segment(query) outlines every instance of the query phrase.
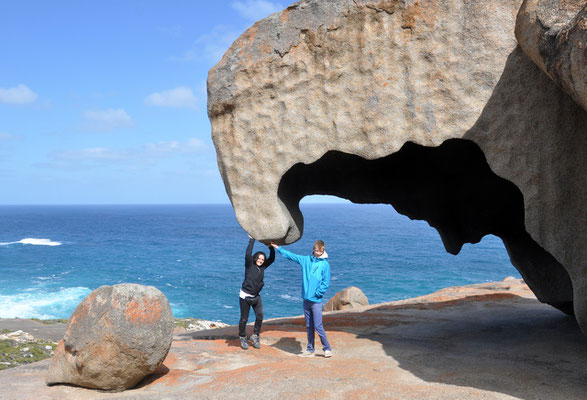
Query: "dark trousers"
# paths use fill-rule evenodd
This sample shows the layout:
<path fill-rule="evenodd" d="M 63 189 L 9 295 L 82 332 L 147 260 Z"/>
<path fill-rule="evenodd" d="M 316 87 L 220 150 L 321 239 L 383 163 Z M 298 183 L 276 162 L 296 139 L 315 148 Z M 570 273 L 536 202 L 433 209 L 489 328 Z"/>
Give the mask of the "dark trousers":
<path fill-rule="evenodd" d="M 243 299 L 239 297 L 240 309 L 241 314 L 239 322 L 239 336 L 246 336 L 246 325 L 248 320 L 250 308 L 251 306 L 253 308 L 255 315 L 254 334 L 259 335 L 261 330 L 263 318 L 263 309 L 261 296 L 259 295 L 255 297 L 248 297 Z"/>

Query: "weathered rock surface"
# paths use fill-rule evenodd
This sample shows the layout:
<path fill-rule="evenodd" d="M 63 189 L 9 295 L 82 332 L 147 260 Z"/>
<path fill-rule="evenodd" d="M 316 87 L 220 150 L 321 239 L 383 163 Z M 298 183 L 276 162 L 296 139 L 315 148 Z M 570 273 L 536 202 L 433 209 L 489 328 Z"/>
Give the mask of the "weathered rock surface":
<path fill-rule="evenodd" d="M 486 233 L 502 237 L 513 263 L 539 299 L 569 313 L 574 311 L 583 329 L 587 333 L 587 274 L 585 270 L 587 202 L 586 112 L 564 93 L 518 48 L 513 28 L 521 0 L 502 0 L 482 2 L 446 1 L 303 0 L 251 26 L 232 46 L 208 76 L 208 111 L 221 174 L 240 225 L 257 239 L 289 244 L 301 238 L 304 222 L 298 204 L 303 195 L 332 194 L 360 203 L 388 203 L 410 218 L 426 220 L 439 231 L 448 252 L 456 254 L 465 242 L 477 243 Z"/>
<path fill-rule="evenodd" d="M 349 287 L 340 291 L 333 296 L 324 306 L 324 311 L 331 311 L 346 310 L 350 309 L 364 306 L 369 305 L 368 299 L 364 293 L 359 288 L 355 287 Z"/>
<path fill-rule="evenodd" d="M 47 377 L 47 384 L 67 383 L 85 387 L 118 391 L 133 387 L 147 375 L 156 370 L 163 362 L 171 346 L 174 326 L 174 319 L 167 299 L 156 287 L 133 284 L 119 284 L 112 286 L 103 286 L 90 293 L 78 306 L 70 318 L 65 336 L 60 342 L 51 361 Z"/>
<path fill-rule="evenodd" d="M 544 72 L 579 104 L 587 111 L 587 0 L 525 0 L 520 8 L 516 22 L 515 35 L 522 49 Z"/>
<path fill-rule="evenodd" d="M 263 327 L 260 349 L 244 351 L 238 345 L 236 326 L 176 336 L 169 354 L 162 366 L 135 389 L 118 393 L 108 393 L 62 385 L 47 387 L 42 383 L 49 362 L 41 362 L 0 372 L 0 398 L 4 400 L 75 399 L 249 399 L 261 397 L 268 400 L 311 399 L 398 399 L 407 400 L 436 399 L 549 400 L 553 399 L 584 400 L 586 387 L 584 366 L 587 362 L 587 338 L 581 334 L 573 318 L 539 302 L 520 280 L 448 288 L 430 295 L 398 302 L 370 305 L 359 309 L 324 313 L 324 324 L 335 355 L 327 360 L 319 354 L 311 359 L 301 359 L 295 355 L 305 347 L 306 334 L 303 316 L 267 320 Z M 320 379 L 316 379 L 316 371 L 320 371 Z"/>

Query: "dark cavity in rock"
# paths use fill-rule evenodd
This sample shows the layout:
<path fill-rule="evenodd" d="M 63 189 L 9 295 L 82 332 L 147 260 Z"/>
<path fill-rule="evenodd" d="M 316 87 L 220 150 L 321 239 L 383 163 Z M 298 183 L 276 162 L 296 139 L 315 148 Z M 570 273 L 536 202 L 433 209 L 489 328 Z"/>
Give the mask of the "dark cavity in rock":
<path fill-rule="evenodd" d="M 555 307 L 568 314 L 573 314 L 573 289 L 568 273 L 559 262 L 532 239 L 525 229 L 523 195 L 514 184 L 498 176 L 491 170 L 481 149 L 474 142 L 461 139 L 450 139 L 437 147 L 427 147 L 408 142 L 396 153 L 374 160 L 367 160 L 359 156 L 331 150 L 318 160 L 310 164 L 297 163 L 282 177 L 278 191 L 278 195 L 293 217 L 298 229 L 303 233 L 303 216 L 299 208 L 299 202 L 305 195 L 334 195 L 358 203 L 379 203 L 390 204 L 400 213 L 412 219 L 425 220 L 439 232 L 446 250 L 452 254 L 458 254 L 464 243 L 477 243 L 488 233 L 502 238 L 512 262 L 539 300 Z"/>

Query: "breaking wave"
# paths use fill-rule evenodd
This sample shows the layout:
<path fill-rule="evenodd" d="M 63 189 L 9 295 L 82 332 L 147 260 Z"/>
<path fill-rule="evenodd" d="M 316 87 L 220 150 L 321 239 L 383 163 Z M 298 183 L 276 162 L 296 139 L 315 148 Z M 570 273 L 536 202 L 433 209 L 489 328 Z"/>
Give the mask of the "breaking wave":
<path fill-rule="evenodd" d="M 71 287 L 69 288 L 62 288 L 53 292 L 32 289 L 27 291 L 12 295 L 0 295 L 0 318 L 34 318 L 45 319 L 68 318 L 76 307 L 91 291 L 88 287 Z"/>
<path fill-rule="evenodd" d="M 25 238 L 18 241 L 12 242 L 8 242 L 0 243 L 0 245 L 22 244 L 36 245 L 53 246 L 59 246 L 62 244 L 61 242 L 53 241 L 49 239 L 41 238 Z"/>
<path fill-rule="evenodd" d="M 279 295 L 279 297 L 285 300 L 299 302 L 303 300 L 301 297 L 288 295 L 289 294 L 281 294 L 283 295 Z"/>

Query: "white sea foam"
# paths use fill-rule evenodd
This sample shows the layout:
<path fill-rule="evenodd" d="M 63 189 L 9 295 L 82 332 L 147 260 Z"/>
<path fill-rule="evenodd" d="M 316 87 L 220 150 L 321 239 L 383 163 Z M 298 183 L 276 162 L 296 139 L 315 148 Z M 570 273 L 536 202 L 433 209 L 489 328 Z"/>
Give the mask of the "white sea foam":
<path fill-rule="evenodd" d="M 223 305 L 223 309 L 224 308 L 230 309 L 234 307 L 233 306 L 225 305 Z"/>
<path fill-rule="evenodd" d="M 82 287 L 72 287 L 68 288 L 62 288 L 53 292 L 49 292 L 45 290 L 29 290 L 13 295 L 0 295 L 0 318 L 38 318 L 42 319 L 61 318 L 68 318 L 75 308 L 87 294 L 91 292 L 90 288 Z"/>
<path fill-rule="evenodd" d="M 12 242 L 8 242 L 0 243 L 0 245 L 22 244 L 36 245 L 53 246 L 60 246 L 62 243 L 43 238 L 25 238 L 18 241 Z"/>
<path fill-rule="evenodd" d="M 285 294 L 281 294 L 283 295 L 279 295 L 279 297 L 285 300 L 294 301 L 299 302 L 297 301 L 302 301 L 302 298 L 297 296 L 293 296 Z"/>

